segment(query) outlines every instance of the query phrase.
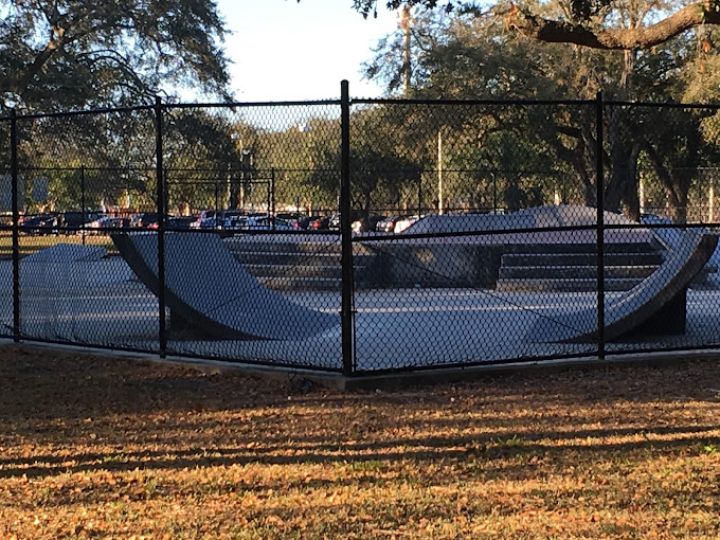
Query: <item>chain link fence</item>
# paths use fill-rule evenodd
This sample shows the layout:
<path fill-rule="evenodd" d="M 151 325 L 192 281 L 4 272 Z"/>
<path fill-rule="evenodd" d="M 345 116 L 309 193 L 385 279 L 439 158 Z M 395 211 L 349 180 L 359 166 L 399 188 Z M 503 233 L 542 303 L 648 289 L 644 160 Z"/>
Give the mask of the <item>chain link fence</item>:
<path fill-rule="evenodd" d="M 349 99 L 346 88 L 338 101 L 191 105 L 157 104 L 132 108 L 55 114 L 19 114 L 0 119 L 0 214 L 0 335 L 8 338 L 343 373 L 349 375 L 640 352 L 715 348 L 720 338 L 716 190 L 720 169 L 718 108 L 705 105 L 647 104 L 595 101 L 478 101 Z"/>

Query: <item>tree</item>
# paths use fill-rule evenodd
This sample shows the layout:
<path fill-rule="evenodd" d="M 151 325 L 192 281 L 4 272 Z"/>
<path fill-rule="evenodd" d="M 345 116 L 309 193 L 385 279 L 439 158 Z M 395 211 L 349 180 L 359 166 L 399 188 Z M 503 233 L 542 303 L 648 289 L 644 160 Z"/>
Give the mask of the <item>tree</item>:
<path fill-rule="evenodd" d="M 718 99 L 717 67 L 720 58 L 703 44 L 716 40 L 715 33 L 703 28 L 691 36 L 665 43 L 652 51 L 618 52 L 541 43 L 511 32 L 498 19 L 456 15 L 433 17 L 421 12 L 414 29 L 415 47 L 414 94 L 420 97 L 500 99 L 592 99 L 599 88 L 611 99 L 635 99 L 643 101 L 673 101 Z M 616 212 L 622 209 L 632 218 L 639 218 L 638 179 L 641 173 L 650 174 L 666 191 L 671 215 L 678 221 L 684 221 L 690 186 L 696 177 L 698 166 L 712 164 L 710 156 L 716 143 L 717 122 L 709 110 L 671 112 L 660 108 L 631 108 L 607 105 L 605 120 L 605 208 Z M 512 140 L 523 142 L 525 155 L 503 161 L 540 166 L 544 155 L 553 156 L 558 166 L 545 169 L 549 177 L 565 169 L 565 178 L 574 178 L 575 192 L 584 194 L 584 204 L 594 205 L 596 149 L 594 107 L 561 107 L 535 106 L 525 109 L 518 107 L 481 107 L 461 112 L 467 123 L 462 128 L 468 149 L 463 152 L 471 158 L 473 144 L 492 149 L 502 137 L 489 138 L 482 132 L 490 130 L 510 132 Z M 384 79 L 392 91 L 396 87 L 400 58 L 391 54 L 392 40 L 386 39 L 367 68 L 368 75 Z M 567 8 L 555 1 L 544 8 L 548 14 L 562 13 Z M 623 16 L 629 21 L 636 20 L 638 15 L 628 8 Z M 469 168 L 481 166 L 476 155 L 466 163 Z M 483 159 L 490 166 L 498 153 L 491 152 Z M 505 178 L 502 185 L 516 183 L 513 178 Z M 477 143 L 468 139 L 474 132 Z M 452 120 L 447 112 L 445 122 Z"/>
<path fill-rule="evenodd" d="M 378 106 L 356 111 L 351 116 L 351 149 L 350 158 L 351 168 L 352 204 L 354 209 L 362 211 L 366 217 L 369 212 L 395 210 L 400 202 L 402 192 L 408 185 L 417 186 L 421 179 L 422 165 L 407 152 L 407 145 L 395 141 L 401 132 L 399 126 L 403 120 L 407 122 L 408 118 L 379 104 Z M 315 144 L 310 147 L 311 174 L 307 177 L 307 183 L 320 189 L 327 199 L 337 200 L 339 184 L 340 154 L 339 145 Z M 411 129 L 404 134 L 412 133 Z"/>
<path fill-rule="evenodd" d="M 207 92 L 224 95 L 228 81 L 227 62 L 220 45 L 226 31 L 214 1 L 172 0 L 42 0 L 28 1 L 0 0 L 0 106 L 5 107 L 18 100 L 28 109 L 37 110 L 66 109 L 70 107 L 135 103 L 175 84 L 192 84 Z"/>

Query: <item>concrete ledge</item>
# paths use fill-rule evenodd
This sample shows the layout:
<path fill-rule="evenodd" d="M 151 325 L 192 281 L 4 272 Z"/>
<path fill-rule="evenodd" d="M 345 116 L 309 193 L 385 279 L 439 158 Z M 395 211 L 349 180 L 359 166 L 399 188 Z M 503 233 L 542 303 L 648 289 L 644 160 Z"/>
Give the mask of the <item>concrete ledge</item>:
<path fill-rule="evenodd" d="M 500 364 L 445 368 L 441 367 L 363 375 L 347 377 L 338 373 L 283 366 L 269 366 L 237 362 L 175 356 L 161 358 L 154 354 L 100 349 L 81 346 L 35 342 L 14 343 L 11 339 L 0 339 L 0 347 L 15 347 L 26 350 L 71 352 L 101 358 L 118 358 L 194 368 L 207 373 L 233 372 L 290 383 L 301 391 L 313 386 L 317 386 L 343 392 L 403 389 L 407 387 L 468 382 L 490 377 L 572 370 L 588 370 L 681 365 L 690 361 L 720 361 L 720 349 L 696 349 L 656 352 L 641 352 L 609 354 L 602 360 L 595 356 L 583 356 L 570 358 L 511 362 Z"/>

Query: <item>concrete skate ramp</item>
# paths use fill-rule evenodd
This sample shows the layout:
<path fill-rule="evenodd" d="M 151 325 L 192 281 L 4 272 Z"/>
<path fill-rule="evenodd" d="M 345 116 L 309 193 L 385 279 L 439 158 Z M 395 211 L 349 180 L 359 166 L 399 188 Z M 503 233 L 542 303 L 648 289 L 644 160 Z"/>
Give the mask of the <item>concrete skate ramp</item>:
<path fill-rule="evenodd" d="M 32 263 L 54 264 L 76 262 L 88 262 L 101 260 L 106 254 L 106 250 L 101 247 L 88 246 L 60 243 L 51 247 L 41 250 L 22 259 L 23 262 Z"/>
<path fill-rule="evenodd" d="M 443 239 L 443 242 L 467 242 L 511 244 L 540 244 L 545 243 L 594 244 L 596 240 L 596 227 L 597 209 L 576 205 L 548 205 L 520 210 L 509 214 L 494 214 L 430 215 L 424 217 L 406 229 L 402 234 L 438 234 L 463 232 L 474 233 L 496 233 L 485 236 L 476 235 L 455 239 Z M 604 231 L 605 243 L 652 243 L 655 237 L 650 229 L 641 228 L 611 229 Z M 622 215 L 607 211 L 602 215 L 605 225 L 638 225 Z M 577 230 L 551 230 L 560 227 L 593 227 L 593 229 Z M 516 232 L 529 229 L 535 232 Z M 427 238 L 420 241 L 427 243 Z M 405 242 L 413 242 L 408 238 Z"/>
<path fill-rule="evenodd" d="M 694 230 L 684 232 L 681 240 L 658 269 L 642 282 L 613 302 L 605 305 L 605 340 L 613 340 L 632 333 L 643 327 L 650 320 L 657 321 L 658 326 L 668 323 L 665 319 L 672 317 L 682 318 L 682 325 L 684 329 L 685 305 L 685 293 L 690 282 L 705 266 L 716 248 L 718 241 L 717 235 Z M 597 314 L 596 307 L 576 313 L 566 313 L 539 319 L 527 334 L 526 340 L 536 342 L 590 342 L 596 340 L 597 330 Z"/>
<path fill-rule="evenodd" d="M 181 234 L 167 233 L 165 237 L 165 289 L 166 303 L 171 311 L 171 318 L 180 317 L 186 324 L 212 337 L 223 339 L 298 340 L 311 337 L 340 324 L 339 315 L 312 310 L 294 303 L 282 295 L 263 287 L 229 252 L 219 237 L 213 234 Z M 123 257 L 138 277 L 156 296 L 159 292 L 157 253 L 157 233 L 119 233 L 112 235 L 112 239 Z"/>

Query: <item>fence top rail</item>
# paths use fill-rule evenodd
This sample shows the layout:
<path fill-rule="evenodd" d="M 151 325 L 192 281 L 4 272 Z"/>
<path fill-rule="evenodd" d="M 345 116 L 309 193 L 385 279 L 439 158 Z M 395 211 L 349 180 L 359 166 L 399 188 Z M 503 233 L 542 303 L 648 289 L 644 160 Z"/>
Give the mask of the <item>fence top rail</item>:
<path fill-rule="evenodd" d="M 319 100 L 296 100 L 274 101 L 227 102 L 188 103 L 163 103 L 162 108 L 167 110 L 201 108 L 231 108 L 274 107 L 316 106 L 331 105 L 339 106 L 342 102 L 338 99 L 324 99 Z"/>
<path fill-rule="evenodd" d="M 353 98 L 350 103 L 354 105 L 371 104 L 404 105 L 428 105 L 426 106 L 444 105 L 451 106 L 455 105 L 478 106 L 480 105 L 487 106 L 589 106 L 597 104 L 597 100 L 544 100 L 522 99 L 510 99 L 506 100 L 498 99 L 427 99 L 405 98 Z"/>
<path fill-rule="evenodd" d="M 692 103 L 670 102 L 631 101 L 625 101 L 605 100 L 603 103 L 608 106 L 625 107 L 656 108 L 692 109 L 720 109 L 720 103 Z"/>
<path fill-rule="evenodd" d="M 123 113 L 127 113 L 152 110 L 153 105 L 139 105 L 128 107 L 112 107 L 91 109 L 64 111 L 29 113 L 18 113 L 15 118 L 18 120 L 27 120 L 51 118 L 57 118 L 81 116 L 104 114 Z M 3 116 L 0 120 L 7 121 L 11 120 L 12 116 Z"/>
<path fill-rule="evenodd" d="M 597 105 L 598 100 L 562 99 L 438 99 L 402 98 L 351 98 L 350 105 L 382 105 L 451 106 L 498 106 L 502 107 L 521 106 L 588 106 Z M 341 99 L 322 99 L 316 100 L 255 101 L 241 102 L 162 103 L 160 107 L 165 110 L 226 108 L 230 109 L 260 107 L 333 106 L 341 106 Z M 102 114 L 127 113 L 152 110 L 157 106 L 147 104 L 127 107 L 111 107 L 77 110 L 29 113 L 16 113 L 16 119 L 21 120 L 70 117 Z M 694 103 L 637 101 L 603 100 L 603 105 L 610 106 L 691 109 L 720 109 L 720 103 Z M 11 121 L 12 115 L 0 116 L 0 122 Z"/>

